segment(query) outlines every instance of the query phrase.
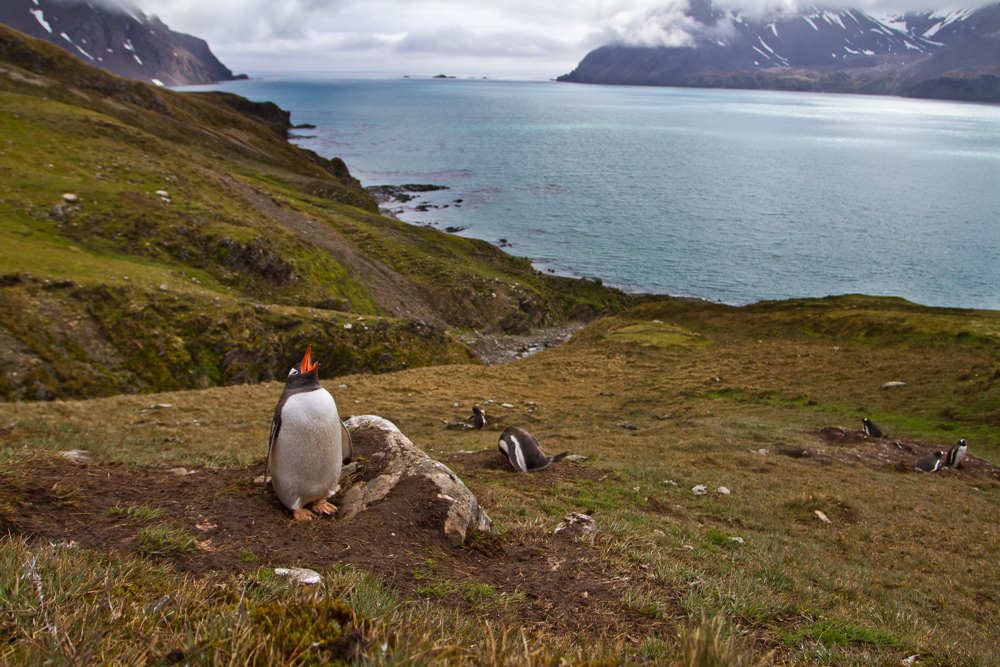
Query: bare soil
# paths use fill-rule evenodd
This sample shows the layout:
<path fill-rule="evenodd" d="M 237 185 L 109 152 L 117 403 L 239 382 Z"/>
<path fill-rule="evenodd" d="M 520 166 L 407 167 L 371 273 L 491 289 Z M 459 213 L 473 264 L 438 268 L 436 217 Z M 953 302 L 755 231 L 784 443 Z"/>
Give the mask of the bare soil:
<path fill-rule="evenodd" d="M 426 597 L 428 584 L 449 592 L 442 601 L 470 610 L 478 600 L 461 594 L 463 583 L 488 584 L 498 596 L 505 593 L 512 602 L 492 610 L 481 605 L 474 610 L 480 616 L 515 612 L 519 623 L 533 634 L 577 632 L 622 638 L 646 636 L 664 623 L 625 606 L 620 599 L 625 588 L 650 578 L 639 564 L 617 564 L 612 572 L 601 553 L 602 536 L 595 545 L 554 536 L 550 529 L 513 529 L 497 537 L 473 531 L 461 547 L 450 547 L 439 523 L 447 509 L 433 488 L 421 488 L 421 482 L 403 483 L 388 497 L 347 521 L 323 516 L 300 524 L 279 502 L 269 487 L 265 493 L 253 480 L 263 474 L 263 461 L 248 468 L 178 470 L 75 463 L 60 459 L 40 459 L 29 463 L 15 474 L 0 477 L 0 494 L 7 499 L 8 513 L 0 513 L 0 532 L 33 536 L 54 543 L 73 543 L 86 549 L 140 555 L 139 532 L 143 527 L 169 523 L 197 537 L 190 549 L 161 556 L 181 572 L 207 576 L 214 572 L 253 572 L 262 567 L 307 567 L 321 572 L 342 562 L 376 574 L 407 599 Z M 477 473 L 501 471 L 517 475 L 498 451 L 447 455 L 446 461 L 467 483 L 475 494 Z M 599 471 L 576 465 L 561 465 L 532 474 L 530 482 L 548 488 L 577 476 L 598 477 Z M 144 522 L 112 509 L 147 504 L 163 511 L 162 516 Z M 363 468 L 345 487 L 367 476 Z M 363 456 L 366 444 L 362 438 L 354 447 Z"/>

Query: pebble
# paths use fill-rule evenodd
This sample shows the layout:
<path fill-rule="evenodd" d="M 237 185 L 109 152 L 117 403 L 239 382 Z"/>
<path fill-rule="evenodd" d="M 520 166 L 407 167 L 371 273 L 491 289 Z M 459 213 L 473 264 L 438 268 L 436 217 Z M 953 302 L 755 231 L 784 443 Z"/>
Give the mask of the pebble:
<path fill-rule="evenodd" d="M 821 521 L 828 524 L 832 524 L 832 521 L 828 518 L 826 514 L 820 510 L 816 510 L 814 513 Z"/>
<path fill-rule="evenodd" d="M 898 381 L 891 381 L 883 384 L 881 388 L 884 389 L 901 387 L 906 386 L 906 382 Z"/>
<path fill-rule="evenodd" d="M 62 199 L 65 203 L 70 204 L 74 204 L 78 203 L 79 199 L 77 195 L 72 193 L 66 193 L 62 195 Z"/>
<path fill-rule="evenodd" d="M 500 405 L 504 408 L 512 409 L 514 407 L 512 404 L 506 403 L 504 403 Z"/>
<path fill-rule="evenodd" d="M 709 492 L 707 486 L 702 484 L 703 485 L 698 485 L 692 488 L 692 492 L 696 495 L 705 495 Z"/>
<path fill-rule="evenodd" d="M 308 569 L 288 568 L 276 568 L 274 571 L 277 576 L 287 576 L 293 578 L 303 584 L 321 584 L 322 578 L 318 573 L 313 570 Z"/>
<path fill-rule="evenodd" d="M 91 461 L 88 451 L 82 450 L 70 450 L 66 451 L 60 452 L 60 456 L 68 459 L 74 462 L 84 464 L 89 464 Z"/>
<path fill-rule="evenodd" d="M 724 495 L 731 495 L 731 492 L 727 487 L 721 486 L 717 489 L 717 493 Z"/>
<path fill-rule="evenodd" d="M 740 544 L 744 544 L 745 542 L 743 538 L 734 536 L 735 537 L 730 537 L 730 540 L 736 542 Z"/>

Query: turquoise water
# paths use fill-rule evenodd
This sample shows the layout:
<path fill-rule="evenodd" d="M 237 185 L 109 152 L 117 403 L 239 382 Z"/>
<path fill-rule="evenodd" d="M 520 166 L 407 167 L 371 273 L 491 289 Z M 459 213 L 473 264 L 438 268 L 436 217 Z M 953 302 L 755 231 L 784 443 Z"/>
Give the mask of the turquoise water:
<path fill-rule="evenodd" d="M 850 293 L 898 296 L 927 305 L 1000 309 L 1000 107 L 894 98 L 770 92 L 620 87 L 482 80 L 261 80 L 226 83 L 218 87 L 257 100 L 270 100 L 292 111 L 292 122 L 317 125 L 299 144 L 323 155 L 342 157 L 364 185 L 418 183 L 444 184 L 450 189 L 418 197 L 435 208 L 401 213 L 406 222 L 467 228 L 460 233 L 497 243 L 506 238 L 509 253 L 530 257 L 540 270 L 595 277 L 633 291 L 664 293 L 741 304 L 762 300 Z"/>

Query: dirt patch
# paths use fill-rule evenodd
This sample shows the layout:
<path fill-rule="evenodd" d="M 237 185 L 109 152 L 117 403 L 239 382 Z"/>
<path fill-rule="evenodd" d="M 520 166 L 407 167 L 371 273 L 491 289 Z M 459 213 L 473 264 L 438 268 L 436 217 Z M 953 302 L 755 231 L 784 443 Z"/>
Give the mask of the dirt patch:
<path fill-rule="evenodd" d="M 480 360 L 487 366 L 497 365 L 527 357 L 546 349 L 558 346 L 567 341 L 577 332 L 584 327 L 585 323 L 576 322 L 566 326 L 540 330 L 528 335 L 493 335 L 476 332 L 458 335 L 456 339 L 469 346 Z"/>
<path fill-rule="evenodd" d="M 855 461 L 871 467 L 894 470 L 902 473 L 915 472 L 916 461 L 923 456 L 938 451 L 947 451 L 948 446 L 928 444 L 918 440 L 904 439 L 872 438 L 859 431 L 853 431 L 839 427 L 825 427 L 810 433 L 817 441 L 817 447 L 813 449 L 789 448 L 788 454 L 779 446 L 779 453 L 800 458 L 811 458 L 818 461 L 833 459 Z M 972 481 L 988 479 L 1000 481 L 1000 467 L 968 454 L 959 467 L 955 469 L 943 468 L 940 473 L 955 475 L 960 479 Z"/>
<path fill-rule="evenodd" d="M 438 598 L 486 617 L 516 614 L 519 622 L 535 634 L 585 632 L 601 635 L 644 634 L 663 623 L 622 604 L 624 589 L 650 578 L 637 564 L 609 567 L 599 548 L 610 536 L 600 535 L 596 545 L 554 537 L 550 532 L 513 529 L 498 537 L 473 531 L 461 547 L 450 546 L 439 526 L 446 508 L 429 481 L 403 480 L 390 497 L 347 521 L 323 517 L 304 523 L 295 522 L 270 489 L 264 493 L 252 480 L 263 473 L 263 461 L 251 468 L 178 470 L 73 463 L 59 459 L 41 459 L 0 478 L 0 494 L 5 500 L 0 513 L 0 532 L 24 534 L 56 543 L 73 542 L 87 549 L 143 555 L 140 530 L 165 524 L 196 540 L 186 551 L 146 557 L 166 559 L 179 571 L 201 575 L 216 571 L 253 572 L 262 567 L 306 567 L 321 571 L 344 562 L 375 573 L 406 598 Z M 448 457 L 475 493 L 476 470 L 496 474 L 504 462 L 498 451 Z M 584 466 L 563 464 L 530 475 L 530 483 L 548 487 L 575 476 L 598 474 Z M 128 508 L 151 507 L 161 514 L 150 519 Z M 363 468 L 350 483 L 374 476 Z"/>

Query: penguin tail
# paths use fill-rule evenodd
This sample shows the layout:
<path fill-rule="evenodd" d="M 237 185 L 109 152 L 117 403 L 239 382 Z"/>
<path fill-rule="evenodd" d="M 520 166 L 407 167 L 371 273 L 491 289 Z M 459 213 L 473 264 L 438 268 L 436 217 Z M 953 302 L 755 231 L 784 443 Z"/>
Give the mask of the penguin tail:
<path fill-rule="evenodd" d="M 551 457 L 551 462 L 555 462 L 560 460 L 567 456 L 570 453 L 567 451 L 562 452 L 562 453 L 555 455 Z"/>

